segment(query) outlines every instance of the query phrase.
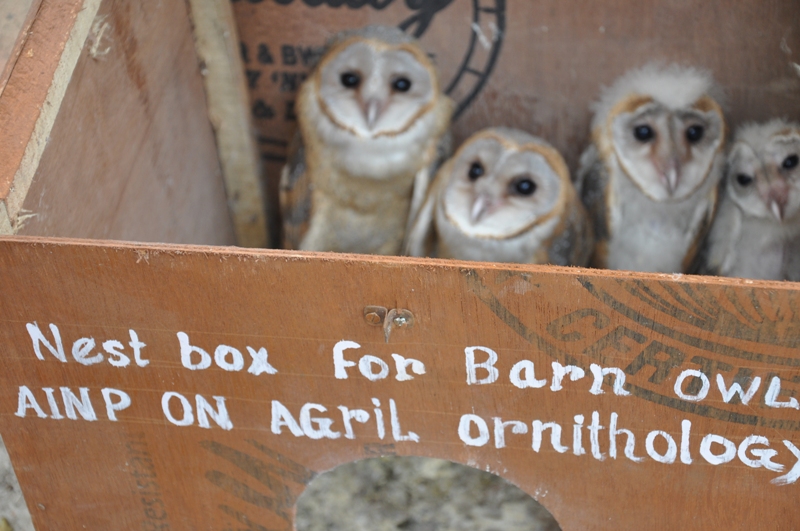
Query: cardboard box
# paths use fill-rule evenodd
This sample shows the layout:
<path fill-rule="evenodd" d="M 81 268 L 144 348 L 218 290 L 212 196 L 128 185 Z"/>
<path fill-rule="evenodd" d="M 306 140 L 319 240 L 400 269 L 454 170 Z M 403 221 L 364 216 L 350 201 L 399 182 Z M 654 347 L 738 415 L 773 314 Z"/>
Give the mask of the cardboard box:
<path fill-rule="evenodd" d="M 599 96 L 600 89 L 629 69 L 651 61 L 674 62 L 710 69 L 727 95 L 727 114 L 731 131 L 745 121 L 762 121 L 778 116 L 800 120 L 800 35 L 797 29 L 798 7 L 790 1 L 740 2 L 734 6 L 715 1 L 691 0 L 678 3 L 661 0 L 583 2 L 579 0 L 511 1 L 502 0 L 386 1 L 322 1 L 284 0 L 279 2 L 238 0 L 233 3 L 239 26 L 242 52 L 251 94 L 251 111 L 266 172 L 273 227 L 277 226 L 277 185 L 287 143 L 296 128 L 293 107 L 297 89 L 328 38 L 343 29 L 372 24 L 400 25 L 417 36 L 435 59 L 448 94 L 459 104 L 453 125 L 456 145 L 481 128 L 500 125 L 519 128 L 546 139 L 562 152 L 572 172 L 577 171 L 578 157 L 590 140 L 591 103 Z"/>

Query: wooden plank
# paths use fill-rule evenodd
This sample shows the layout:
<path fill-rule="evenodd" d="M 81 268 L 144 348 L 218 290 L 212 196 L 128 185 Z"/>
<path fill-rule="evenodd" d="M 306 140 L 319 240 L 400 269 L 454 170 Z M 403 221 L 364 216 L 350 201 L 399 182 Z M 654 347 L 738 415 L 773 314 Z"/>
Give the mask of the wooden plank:
<path fill-rule="evenodd" d="M 41 0 L 0 0 L 0 96 L 3 91 L 24 43 L 27 38 L 29 28 L 41 4 Z"/>
<path fill-rule="evenodd" d="M 13 234 L 13 229 L 7 209 L 5 203 L 0 202 L 0 234 Z"/>
<path fill-rule="evenodd" d="M 58 240 L 0 239 L 1 304 L 0 426 L 38 529 L 291 529 L 294 501 L 310 478 L 341 463 L 368 456 L 394 454 L 446 458 L 501 475 L 531 494 L 553 513 L 563 529 L 626 529 L 797 528 L 800 516 L 796 510 L 800 419 L 798 410 L 800 293 L 796 284 L 682 276 L 396 258 Z M 414 326 L 393 329 L 386 344 L 382 328 L 368 324 L 362 311 L 368 304 L 411 311 Z M 352 423 L 352 438 L 348 438 L 340 406 L 363 410 L 370 420 Z M 561 426 L 560 446 L 552 445 L 549 428 L 537 444 L 535 421 Z M 424 369 L 409 365 L 400 379 L 396 355 L 424 363 Z M 753 395 L 748 398 L 725 396 L 736 382 Z M 65 351 L 60 362 L 55 329 Z M 626 383 L 615 391 L 612 384 L 623 375 Z M 39 331 L 53 349 L 34 338 Z M 617 369 L 603 379 L 602 368 Z"/>
<path fill-rule="evenodd" d="M 53 113 L 51 130 L 37 124 L 6 200 L 12 227 L 17 234 L 43 235 L 226 245 L 235 242 L 210 121 L 186 4 L 179 1 L 162 2 L 151 0 L 134 3 L 118 0 L 105 0 L 94 6 L 95 12 L 87 14 L 88 3 L 78 17 L 88 16 L 83 39 L 73 45 L 77 53 L 73 70 L 64 73 L 69 84 L 63 88 L 63 100 L 50 106 L 47 99 L 44 110 Z M 36 108 L 35 102 L 27 100 L 10 113 L 9 121 Z M 54 6 L 46 0 L 27 46 L 35 46 L 36 27 Z M 1 107 L 11 95 L 12 83 L 21 92 L 16 76 L 19 64 L 0 102 Z M 38 156 L 28 157 L 34 147 Z"/>
<path fill-rule="evenodd" d="M 252 111 L 267 175 L 272 212 L 277 213 L 277 184 L 288 141 L 296 128 L 293 107 L 297 89 L 325 40 L 339 30 L 376 23 L 406 26 L 435 58 L 448 92 L 460 105 L 453 129 L 458 143 L 480 128 L 502 125 L 521 128 L 550 140 L 563 154 L 574 172 L 581 152 L 589 142 L 590 105 L 598 96 L 599 90 L 628 69 L 652 61 L 676 61 L 711 69 L 728 95 L 730 124 L 782 116 L 800 120 L 800 4 L 794 0 L 749 0 L 732 7 L 721 1 L 693 0 L 677 3 L 666 0 L 604 0 L 587 4 L 578 0 L 551 0 L 524 2 L 455 0 L 442 2 L 337 2 L 296 0 L 279 2 L 234 2 L 253 102 Z"/>
<path fill-rule="evenodd" d="M 230 209 L 238 245 L 246 247 L 268 247 L 264 197 L 262 191 L 259 159 L 249 113 L 249 96 L 246 85 L 244 68 L 239 53 L 239 40 L 230 2 L 226 0 L 190 0 L 190 8 L 198 54 L 204 66 L 202 71 L 209 105 L 209 116 L 214 127 L 219 155 Z"/>
<path fill-rule="evenodd" d="M 32 25 L 28 37 L 0 99 L 0 201 L 4 205 L 0 227 L 6 229 L 14 225 L 40 160 L 80 53 L 101 0 L 72 0 L 66 2 L 44 1 Z"/>

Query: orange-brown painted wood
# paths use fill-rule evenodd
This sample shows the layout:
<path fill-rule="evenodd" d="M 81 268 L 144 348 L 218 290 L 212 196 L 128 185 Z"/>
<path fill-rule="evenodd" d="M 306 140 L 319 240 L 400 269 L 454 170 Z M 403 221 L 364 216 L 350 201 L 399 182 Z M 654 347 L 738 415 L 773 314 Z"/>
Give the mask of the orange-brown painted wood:
<path fill-rule="evenodd" d="M 769 401 L 789 403 L 800 382 L 798 343 L 800 288 L 795 284 L 543 267 L 277 251 L 22 238 L 0 239 L 1 307 L 0 427 L 38 529 L 291 529 L 294 502 L 310 478 L 341 463 L 365 457 L 392 454 L 446 458 L 497 473 L 523 488 L 552 512 L 564 529 L 627 529 L 793 528 L 800 526 L 796 504 L 798 484 L 778 485 L 770 483 L 797 463 L 784 440 L 800 446 L 800 416 L 797 409 L 769 407 Z M 299 423 L 304 404 L 318 404 L 328 411 L 310 408 L 306 434 L 318 435 L 322 427 L 314 418 L 330 418 L 338 439 L 295 436 L 285 424 L 274 434 L 274 400 L 283 405 Z M 344 339 L 362 347 L 343 351 L 343 359 L 355 362 L 370 354 L 389 365 L 388 378 L 368 381 L 357 365 L 344 367 L 348 379 L 335 378 L 334 347 Z M 61 386 L 78 396 L 86 387 L 97 421 L 54 419 L 44 388 L 52 389 L 60 416 L 65 416 Z M 394 329 L 386 344 L 382 329 L 367 323 L 362 312 L 368 304 L 411 311 L 414 326 Z M 468 385 L 467 347 L 483 346 L 497 352 L 495 383 Z M 725 443 L 738 447 L 751 435 L 766 437 L 783 472 L 747 466 L 763 443 L 725 457 Z M 617 396 L 607 381 L 601 394 L 591 394 L 591 364 L 623 369 L 629 396 Z M 199 426 L 195 400 L 198 393 L 218 410 L 213 397 L 223 397 L 233 428 L 225 431 L 210 417 L 208 430 Z M 166 419 L 161 400 L 167 391 L 184 395 L 194 408 L 193 425 L 178 426 Z M 702 372 L 711 384 L 704 400 L 680 399 L 673 386 L 686 369 Z M 57 326 L 65 349 L 65 363 L 43 348 L 38 360 L 26 325 L 35 323 L 52 344 L 51 324 Z M 748 405 L 724 401 L 716 383 L 718 373 L 729 387 L 735 379 L 747 390 L 757 376 L 763 381 Z M 193 371 L 183 366 L 178 331 L 209 354 L 210 367 Z M 609 422 L 612 414 L 635 435 L 634 461 L 624 456 L 625 435 L 617 435 L 618 456 L 610 457 Z M 531 360 L 544 387 L 522 389 L 512 384 L 508 373 L 521 360 Z M 560 423 L 565 453 L 555 451 L 546 430 L 539 452 L 533 450 L 533 421 Z M 679 450 L 672 464 L 659 463 L 645 447 L 650 436 L 654 455 L 668 455 L 668 438 L 682 446 L 682 420 L 691 422 L 686 465 Z M 423 362 L 426 373 L 398 382 L 393 353 Z M 587 375 L 553 391 L 553 363 L 581 367 Z M 110 420 L 101 392 L 109 387 L 125 392 L 132 402 Z M 276 374 L 249 374 L 253 359 L 245 347 L 265 348 Z M 339 405 L 368 412 L 367 423 L 352 422 L 354 439 L 347 439 Z M 125 367 L 113 367 L 101 344 L 116 339 L 131 362 Z M 505 447 L 498 448 L 493 418 L 524 423 L 527 434 L 505 429 Z M 96 343 L 82 357 L 103 356 L 94 366 L 76 362 L 73 343 L 90 336 Z M 711 452 L 730 462 L 711 464 L 700 449 L 709 433 L 731 442 L 709 443 Z M 418 434 L 419 442 L 397 440 L 391 429 L 391 400 L 395 403 L 401 435 Z M 582 455 L 574 455 L 574 416 L 583 415 Z M 689 378 L 680 389 L 686 396 L 702 395 L 702 379 Z M 379 399 L 386 424 L 384 439 L 378 437 L 373 400 Z M 40 419 L 28 398 L 20 411 L 20 386 L 28 387 L 45 417 Z M 601 426 L 594 457 L 588 429 L 595 411 Z M 142 342 L 140 367 L 133 359 L 129 330 Z M 218 345 L 234 347 L 243 357 L 242 369 L 236 371 L 236 354 L 224 349 L 213 362 Z M 476 415 L 467 439 L 458 432 L 465 415 Z M 782 385 L 780 396 L 769 398 L 766 390 L 775 375 Z M 170 412 L 178 420 L 183 418 L 178 398 L 172 397 Z M 488 426 L 485 444 L 479 438 L 477 416 Z M 379 374 L 380 364 L 367 357 L 365 368 Z M 477 367 L 476 379 L 485 379 L 491 372 Z M 490 356 L 478 349 L 476 363 Z"/>
<path fill-rule="evenodd" d="M 62 54 L 81 4 L 78 0 L 66 2 L 48 2 L 43 0 L 41 7 L 31 26 L 28 38 L 24 41 L 22 53 L 14 64 L 0 101 L 0 198 L 6 199 L 13 184 L 14 177 L 21 163 L 29 140 L 32 134 Z"/>
<path fill-rule="evenodd" d="M 27 37 L 28 30 L 41 4 L 41 0 L 1 0 L 0 5 L 0 96 Z"/>

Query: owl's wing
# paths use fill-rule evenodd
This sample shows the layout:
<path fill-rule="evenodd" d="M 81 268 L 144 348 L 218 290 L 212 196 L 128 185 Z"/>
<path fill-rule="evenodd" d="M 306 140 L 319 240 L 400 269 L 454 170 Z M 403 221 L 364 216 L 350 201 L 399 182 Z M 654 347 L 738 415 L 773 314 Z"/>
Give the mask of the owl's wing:
<path fill-rule="evenodd" d="M 438 199 L 447 181 L 448 173 L 445 167 L 435 175 L 434 181 L 428 188 L 424 201 L 417 210 L 415 217 L 411 219 L 404 239 L 403 250 L 404 255 L 420 257 L 430 256 L 434 253 L 435 239 L 435 218 Z"/>
<path fill-rule="evenodd" d="M 548 256 L 551 263 L 557 265 L 587 267 L 594 249 L 594 233 L 586 212 L 580 201 L 577 197 L 575 201 L 568 209 L 568 217 L 566 221 L 566 226 L 559 238 L 554 239 L 548 250 Z"/>
<path fill-rule="evenodd" d="M 705 275 L 711 275 L 718 276 L 720 272 L 719 264 L 713 264 L 710 255 L 710 247 L 708 243 L 708 238 L 706 238 L 690 264 L 686 270 L 686 274 Z"/>
<path fill-rule="evenodd" d="M 786 258 L 786 264 L 785 268 L 787 280 L 795 282 L 800 281 L 800 253 L 796 250 L 800 249 L 800 236 L 797 236 L 791 240 L 788 246 L 791 250 Z"/>
<path fill-rule="evenodd" d="M 452 151 L 452 134 L 448 129 L 439 139 L 434 150 L 429 158 L 430 159 L 415 176 L 412 198 L 406 230 L 406 235 L 410 231 L 419 211 L 427 197 L 431 183 L 436 176 L 439 169 L 451 155 Z"/>
<path fill-rule="evenodd" d="M 593 250 L 594 242 L 593 232 L 584 207 L 575 193 L 566 205 L 561 222 L 556 230 L 556 234 L 549 242 L 547 246 L 547 263 L 554 265 L 587 267 Z"/>
<path fill-rule="evenodd" d="M 580 165 L 577 175 L 575 186 L 580 198 L 586 209 L 590 225 L 594 228 L 594 237 L 597 247 L 606 247 L 602 245 L 610 238 L 607 216 L 606 191 L 609 184 L 608 174 L 604 164 L 595 146 L 591 146 L 585 150 L 580 159 Z M 600 262 L 596 265 L 604 266 L 605 257 L 595 256 L 592 261 Z"/>
<path fill-rule="evenodd" d="M 289 146 L 286 166 L 282 169 L 279 187 L 279 195 L 283 232 L 283 247 L 287 249 L 298 249 L 302 239 L 308 229 L 312 204 L 312 187 L 310 178 L 308 174 L 302 137 L 298 131 Z"/>
<path fill-rule="evenodd" d="M 712 190 L 712 194 L 706 210 L 702 213 L 702 217 L 695 237 L 689 248 L 683 261 L 683 268 L 686 273 L 694 274 L 717 275 L 720 273 L 719 263 L 710 256 L 710 248 L 709 241 L 710 231 L 716 212 L 717 198 L 718 188 L 716 187 Z"/>
<path fill-rule="evenodd" d="M 726 256 L 735 252 L 735 243 L 739 238 L 741 227 L 741 218 L 736 208 L 725 208 L 716 201 L 718 197 L 725 197 L 726 179 L 722 179 L 716 191 L 715 204 L 709 210 L 697 237 L 696 243 L 687 255 L 685 266 L 686 273 L 691 274 L 721 276 L 723 264 L 726 260 Z M 717 221 L 721 225 L 729 229 L 712 233 L 712 227 Z M 693 256 L 689 256 L 694 248 L 696 251 Z"/>

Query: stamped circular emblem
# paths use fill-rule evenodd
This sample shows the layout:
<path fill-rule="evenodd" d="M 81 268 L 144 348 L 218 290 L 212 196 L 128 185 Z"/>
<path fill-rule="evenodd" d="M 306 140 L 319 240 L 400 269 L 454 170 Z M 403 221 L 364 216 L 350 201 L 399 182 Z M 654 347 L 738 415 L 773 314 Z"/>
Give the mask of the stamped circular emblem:
<path fill-rule="evenodd" d="M 458 103 L 453 119 L 457 119 L 481 91 L 492 72 L 500 52 L 505 28 L 505 0 L 443 0 L 426 2 L 419 0 L 406 0 L 406 5 L 416 12 L 398 24 L 400 28 L 421 40 L 427 45 L 429 40 L 426 34 L 436 34 L 438 38 L 429 39 L 435 41 L 427 48 L 432 51 L 443 45 L 453 50 L 462 50 L 462 55 L 455 65 L 440 64 L 440 68 L 450 71 L 449 67 L 456 66 L 449 78 L 445 78 L 445 92 Z M 459 31 L 458 25 L 465 26 L 468 31 Z M 447 53 L 447 58 L 453 57 L 452 53 Z"/>

